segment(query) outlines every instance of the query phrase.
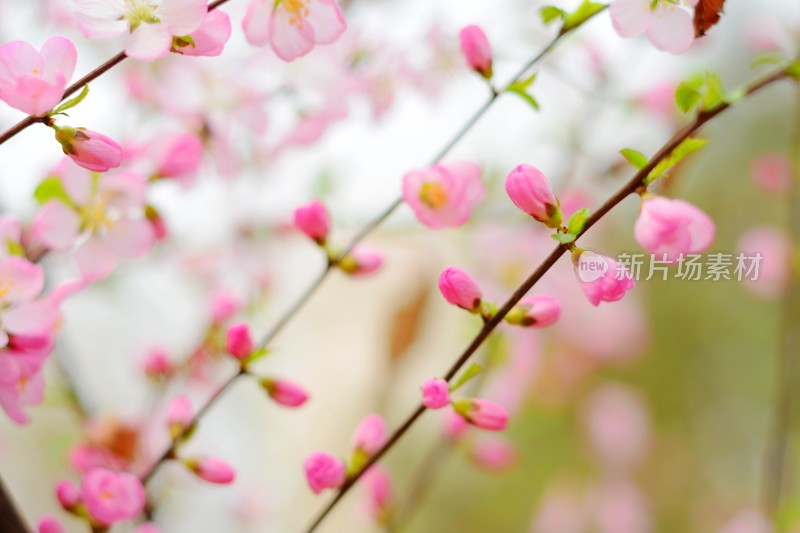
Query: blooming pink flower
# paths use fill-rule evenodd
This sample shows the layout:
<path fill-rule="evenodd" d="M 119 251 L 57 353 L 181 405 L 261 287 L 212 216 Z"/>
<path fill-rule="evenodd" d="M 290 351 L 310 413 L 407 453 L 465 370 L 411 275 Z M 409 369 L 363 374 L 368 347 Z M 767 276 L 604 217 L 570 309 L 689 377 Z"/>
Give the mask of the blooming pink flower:
<path fill-rule="evenodd" d="M 354 450 L 361 451 L 369 455 L 376 453 L 385 443 L 388 437 L 385 423 L 381 416 L 376 414 L 371 414 L 364 418 L 357 427 L 352 439 L 352 447 Z"/>
<path fill-rule="evenodd" d="M 172 432 L 173 436 L 179 435 L 193 423 L 193 410 L 189 398 L 183 395 L 179 395 L 172 400 L 169 405 L 167 411 L 167 422 Z"/>
<path fill-rule="evenodd" d="M 173 46 L 173 38 L 187 36 L 199 29 L 207 16 L 207 7 L 206 0 L 157 0 L 122 2 L 115 0 L 73 0 L 78 9 L 77 18 L 79 27 L 85 36 L 90 39 L 110 37 L 130 32 L 126 45 L 125 52 L 131 58 L 143 61 L 149 61 L 165 56 Z"/>
<path fill-rule="evenodd" d="M 157 155 L 158 165 L 154 175 L 161 178 L 170 178 L 178 180 L 183 186 L 189 186 L 193 183 L 202 162 L 203 154 L 203 144 L 199 136 L 189 133 L 178 134 L 163 138 L 157 138 L 153 145 Z"/>
<path fill-rule="evenodd" d="M 330 226 L 330 217 L 326 208 L 321 202 L 315 200 L 296 209 L 294 213 L 294 220 L 295 226 L 307 236 L 322 246 L 326 241 Z"/>
<path fill-rule="evenodd" d="M 456 400 L 453 404 L 455 411 L 463 417 L 465 421 L 479 428 L 494 431 L 503 430 L 507 427 L 508 421 L 508 415 L 505 408 L 493 402 L 479 398 L 474 398 L 470 399 L 462 399 Z"/>
<path fill-rule="evenodd" d="M 203 56 L 210 57 L 219 56 L 222 52 L 232 33 L 232 29 L 229 16 L 223 11 L 219 9 L 215 9 L 207 14 L 201 26 L 189 35 L 194 43 L 186 42 L 185 44 L 177 43 L 173 50 L 178 53 L 189 56 Z"/>
<path fill-rule="evenodd" d="M 754 160 L 751 166 L 751 175 L 755 183 L 766 191 L 780 193 L 788 190 L 792 182 L 792 163 L 785 154 L 775 153 L 769 153 L 761 155 Z"/>
<path fill-rule="evenodd" d="M 105 525 L 110 525 L 116 522 L 136 517 L 143 510 L 145 503 L 145 492 L 140 480 L 132 474 L 98 468 L 90 471 L 84 476 L 81 487 L 81 498 L 92 518 L 99 523 Z"/>
<path fill-rule="evenodd" d="M 272 399 L 282 405 L 293 407 L 302 406 L 308 399 L 308 393 L 302 388 L 295 384 L 285 380 L 277 380 L 266 378 L 261 381 L 262 385 Z"/>
<path fill-rule="evenodd" d="M 118 167 L 122 160 L 122 148 L 112 139 L 99 133 L 82 128 L 74 128 L 66 126 L 56 128 L 55 137 L 62 146 L 63 152 L 71 158 L 78 165 L 94 172 L 105 172 L 112 168 Z"/>
<path fill-rule="evenodd" d="M 54 518 L 50 516 L 45 516 L 40 519 L 38 523 L 37 528 L 38 533 L 66 533 L 66 530 L 60 522 Z"/>
<path fill-rule="evenodd" d="M 708 215 L 693 205 L 682 200 L 656 196 L 643 199 L 639 216 L 635 224 L 634 231 L 637 242 L 649 252 L 674 263 L 682 255 L 702 253 L 711 245 L 715 232 L 715 225 Z"/>
<path fill-rule="evenodd" d="M 501 471 L 506 470 L 514 464 L 517 458 L 517 451 L 513 444 L 505 440 L 494 439 L 489 441 L 485 441 L 477 444 L 473 452 L 473 458 L 478 465 L 487 470 L 492 471 Z"/>
<path fill-rule="evenodd" d="M 310 454 L 306 459 L 304 463 L 304 469 L 308 483 L 314 493 L 318 494 L 323 490 L 327 488 L 336 488 L 340 486 L 345 482 L 346 476 L 345 466 L 343 462 L 327 453 L 318 451 Z"/>
<path fill-rule="evenodd" d="M 363 483 L 366 489 L 368 496 L 368 509 L 370 514 L 376 521 L 381 522 L 387 518 L 387 513 L 390 512 L 393 504 L 394 494 L 391 478 L 387 472 L 381 468 L 373 465 L 364 476 Z"/>
<path fill-rule="evenodd" d="M 62 479 L 56 486 L 56 496 L 61 506 L 67 511 L 74 509 L 80 502 L 80 491 L 78 487 L 71 482 Z"/>
<path fill-rule="evenodd" d="M 492 48 L 483 30 L 477 24 L 464 27 L 459 34 L 461 51 L 470 67 L 477 72 L 489 80 L 492 76 Z"/>
<path fill-rule="evenodd" d="M 383 255 L 379 252 L 367 247 L 361 246 L 353 250 L 338 263 L 340 270 L 352 276 L 363 276 L 371 274 L 378 271 L 383 263 Z"/>
<path fill-rule="evenodd" d="M 506 318 L 509 323 L 529 327 L 546 327 L 556 322 L 560 315 L 561 307 L 557 299 L 547 295 L 533 295 L 522 299 L 509 313 Z"/>
<path fill-rule="evenodd" d="M 614 302 L 623 298 L 627 291 L 631 290 L 635 284 L 633 277 L 627 269 L 612 258 L 591 252 L 581 251 L 577 257 L 573 255 L 575 266 L 575 272 L 582 290 L 592 305 L 597 306 L 602 302 Z M 598 265 L 602 266 L 600 271 L 590 267 Z"/>
<path fill-rule="evenodd" d="M 684 7 L 694 7 L 698 0 L 654 0 L 612 0 L 609 9 L 613 25 L 618 34 L 624 38 L 634 37 L 644 32 L 655 48 L 675 54 L 683 53 L 689 49 L 694 41 L 695 33 L 691 14 Z"/>
<path fill-rule="evenodd" d="M 450 267 L 443 271 L 439 279 L 439 288 L 441 293 L 449 303 L 470 311 L 476 311 L 480 309 L 481 305 L 482 293 L 480 288 L 471 277 L 461 270 L 454 267 Z"/>
<path fill-rule="evenodd" d="M 13 422 L 21 425 L 29 423 L 30 417 L 24 409 L 28 406 L 38 405 L 43 400 L 44 382 L 41 372 L 45 359 L 51 350 L 51 345 L 41 350 L 24 351 L 9 347 L 0 351 L 0 405 Z"/>
<path fill-rule="evenodd" d="M 225 461 L 217 458 L 206 458 L 201 460 L 191 459 L 185 459 L 184 464 L 200 478 L 211 483 L 220 484 L 228 484 L 234 481 L 236 474 L 235 469 Z"/>
<path fill-rule="evenodd" d="M 65 160 L 54 172 L 69 197 L 69 203 L 56 199 L 48 201 L 38 213 L 33 224 L 33 235 L 52 250 L 66 251 L 73 247 L 82 235 L 86 237 L 75 250 L 75 258 L 84 279 L 95 280 L 107 278 L 116 268 L 119 258 L 135 259 L 144 256 L 150 249 L 154 240 L 153 229 L 143 214 L 146 197 L 147 181 L 139 175 L 127 172 L 98 176 L 86 171 Z"/>
<path fill-rule="evenodd" d="M 227 341 L 226 348 L 229 353 L 240 360 L 244 360 L 252 354 L 254 347 L 248 324 L 240 323 L 230 327 L 227 332 Z"/>
<path fill-rule="evenodd" d="M 345 32 L 346 24 L 342 11 L 336 0 L 285 0 L 278 2 L 271 0 L 250 0 L 243 23 L 246 39 L 253 45 L 260 46 L 269 42 L 274 52 L 285 61 L 292 61 L 309 53 L 316 45 L 332 44 Z"/>
<path fill-rule="evenodd" d="M 0 257 L 0 349 L 9 344 L 9 335 L 17 335 L 23 337 L 37 337 L 47 334 L 52 325 L 52 320 L 37 320 L 36 314 L 37 309 L 32 302 L 41 292 L 44 287 L 44 270 L 38 265 L 16 256 Z"/>
<path fill-rule="evenodd" d="M 745 287 L 761 297 L 772 298 L 781 295 L 790 282 L 793 244 L 791 238 L 781 229 L 768 226 L 761 226 L 749 229 L 740 239 L 738 247 L 740 253 L 748 259 L 747 263 L 754 263 L 760 260 L 757 264 L 758 268 L 745 277 L 747 281 Z"/>
<path fill-rule="evenodd" d="M 172 373 L 173 367 L 165 351 L 159 348 L 152 348 L 146 355 L 143 364 L 144 371 L 147 376 L 156 379 L 165 377 Z"/>
<path fill-rule="evenodd" d="M 29 44 L 22 41 L 13 41 L 0 47 L 0 100 L 5 101 L 8 105 L 31 115 L 41 116 L 50 111 L 62 100 L 66 86 L 73 74 L 78 54 L 73 44 L 65 37 L 51 37 L 43 45 L 39 53 Z"/>
<path fill-rule="evenodd" d="M 562 221 L 562 215 L 559 202 L 552 190 L 547 179 L 541 171 L 531 165 L 523 164 L 514 168 L 506 178 L 505 187 L 508 195 L 514 204 L 521 210 L 551 228 L 560 228 Z"/>
<path fill-rule="evenodd" d="M 414 211 L 419 221 L 431 228 L 456 227 L 465 223 L 469 218 L 475 205 L 484 197 L 485 189 L 481 177 L 480 169 L 475 163 L 459 162 L 446 165 L 438 164 L 421 171 L 411 171 L 403 177 L 403 199 Z"/>
<path fill-rule="evenodd" d="M 449 386 L 446 380 L 439 378 L 429 377 L 424 382 L 421 388 L 423 397 L 423 404 L 430 409 L 437 409 L 448 406 L 450 402 L 450 395 Z"/>

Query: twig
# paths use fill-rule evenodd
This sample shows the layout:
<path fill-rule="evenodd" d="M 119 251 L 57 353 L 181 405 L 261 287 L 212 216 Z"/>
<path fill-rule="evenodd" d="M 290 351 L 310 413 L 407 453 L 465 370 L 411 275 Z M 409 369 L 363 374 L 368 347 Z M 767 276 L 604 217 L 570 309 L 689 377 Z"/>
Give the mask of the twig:
<path fill-rule="evenodd" d="M 0 530 L 4 533 L 29 533 L 29 530 L 25 524 L 15 504 L 3 483 L 2 479 L 0 479 Z"/>

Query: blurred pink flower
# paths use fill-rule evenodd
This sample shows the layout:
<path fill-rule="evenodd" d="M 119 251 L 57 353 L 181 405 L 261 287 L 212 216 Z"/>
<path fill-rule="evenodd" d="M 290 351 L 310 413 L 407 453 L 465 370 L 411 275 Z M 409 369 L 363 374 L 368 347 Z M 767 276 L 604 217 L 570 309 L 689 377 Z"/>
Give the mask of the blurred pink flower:
<path fill-rule="evenodd" d="M 515 464 L 517 459 L 517 451 L 514 445 L 507 440 L 497 439 L 493 439 L 480 442 L 475 447 L 472 454 L 473 459 L 478 465 L 486 470 L 493 471 L 502 471 L 507 470 Z"/>
<path fill-rule="evenodd" d="M 222 324 L 237 314 L 241 308 L 241 303 L 235 295 L 226 291 L 220 290 L 213 293 L 210 297 L 210 303 L 212 322 L 216 324 Z"/>
<path fill-rule="evenodd" d="M 760 512 L 754 509 L 743 509 L 734 516 L 723 528 L 719 530 L 719 533 L 773 533 L 774 530 L 768 519 Z"/>
<path fill-rule="evenodd" d="M 793 178 L 793 172 L 792 163 L 786 155 L 781 153 L 766 153 L 757 157 L 752 163 L 750 168 L 751 176 L 754 182 L 764 190 L 770 192 L 779 193 L 788 191 L 791 185 Z"/>
<path fill-rule="evenodd" d="M 338 263 L 339 268 L 344 272 L 353 276 L 365 276 L 377 272 L 383 264 L 383 255 L 379 252 L 371 248 L 363 246 L 358 246 Z"/>
<path fill-rule="evenodd" d="M 240 360 L 244 360 L 252 354 L 254 347 L 249 327 L 246 323 L 240 323 L 232 326 L 227 330 L 227 334 L 226 349 L 228 353 Z"/>
<path fill-rule="evenodd" d="M 644 33 L 655 47 L 661 50 L 676 54 L 682 53 L 688 50 L 694 42 L 695 32 L 691 14 L 684 7 L 694 7 L 698 0 L 680 0 L 676 3 L 671 0 L 612 0 L 609 9 L 614 28 L 621 37 L 628 38 Z"/>
<path fill-rule="evenodd" d="M 561 305 L 556 299 L 548 295 L 539 294 L 541 295 L 534 295 L 523 298 L 508 314 L 506 318 L 509 323 L 526 327 L 534 327 L 539 328 L 548 326 L 556 322 L 560 316 L 561 312 Z"/>
<path fill-rule="evenodd" d="M 191 186 L 195 180 L 202 163 L 204 147 L 202 141 L 197 135 L 190 133 L 162 136 L 154 140 L 152 146 L 157 162 L 157 168 L 154 174 L 158 177 L 175 179 L 185 187 Z"/>
<path fill-rule="evenodd" d="M 586 275 L 582 269 L 582 265 L 588 264 L 589 260 L 582 261 L 581 257 L 585 256 L 587 252 L 583 251 L 576 261 L 575 271 L 581 288 L 591 304 L 597 306 L 602 302 L 615 302 L 621 300 L 635 285 L 633 278 L 626 268 L 610 257 L 604 256 L 590 252 L 594 257 L 591 262 L 595 264 L 600 261 L 607 267 L 600 277 L 591 276 L 594 279 L 587 279 Z"/>
<path fill-rule="evenodd" d="M 323 490 L 327 488 L 336 488 L 340 486 L 345 482 L 346 476 L 345 466 L 342 461 L 324 452 L 313 452 L 308 456 L 304 462 L 304 469 L 308 483 L 314 493 L 318 494 Z"/>
<path fill-rule="evenodd" d="M 0 46 L 0 99 L 12 107 L 29 114 L 39 116 L 51 111 L 62 99 L 67 85 L 74 72 L 77 58 L 77 52 L 72 42 L 65 37 L 51 37 L 42 45 L 41 52 L 36 51 L 29 43 L 21 41 L 13 41 Z"/>
<path fill-rule="evenodd" d="M 698 254 L 704 252 L 711 245 L 716 231 L 715 224 L 707 214 L 692 204 L 679 199 L 669 199 L 661 196 L 647 197 L 642 200 L 640 213 L 634 227 L 634 232 L 637 242 L 650 253 L 656 255 L 659 260 L 664 259 L 673 263 L 678 262 L 680 255 Z"/>
<path fill-rule="evenodd" d="M 481 28 L 476 25 L 465 26 L 459 33 L 461 51 L 470 67 L 484 77 L 488 79 L 492 78 L 492 49 L 487 37 Z"/>
<path fill-rule="evenodd" d="M 271 398 L 281 405 L 292 407 L 297 407 L 303 405 L 308 399 L 309 395 L 303 388 L 291 382 L 280 379 L 272 379 L 266 378 L 261 380 L 262 385 L 268 393 Z"/>
<path fill-rule="evenodd" d="M 236 472 L 234 468 L 226 462 L 217 458 L 210 457 L 202 459 L 184 459 L 184 464 L 199 477 L 208 482 L 216 484 L 228 484 L 233 482 L 236 476 Z"/>
<path fill-rule="evenodd" d="M 87 473 L 83 479 L 81 487 L 81 498 L 92 518 L 103 525 L 110 525 L 123 520 L 134 518 L 144 509 L 145 501 L 145 492 L 140 480 L 134 475 L 122 472 L 115 472 L 100 468 L 96 468 Z"/>
<path fill-rule="evenodd" d="M 463 417 L 456 412 L 453 408 L 448 408 L 444 410 L 443 426 L 445 433 L 450 440 L 458 440 L 469 428 L 469 426 Z"/>
<path fill-rule="evenodd" d="M 648 447 L 650 436 L 650 426 L 646 410 L 640 398 L 626 388 L 616 385 L 603 385 L 591 394 L 584 409 L 584 421 L 593 448 L 599 458 L 612 467 L 621 468 L 634 466 L 643 459 Z"/>
<path fill-rule="evenodd" d="M 439 409 L 448 406 L 450 402 L 450 395 L 449 386 L 446 380 L 440 378 L 428 377 L 423 383 L 421 387 L 423 398 L 423 403 L 427 408 L 434 409 Z"/>
<path fill-rule="evenodd" d="M 40 519 L 38 523 L 37 528 L 38 533 L 65 533 L 67 531 L 61 523 L 53 517 L 46 515 Z"/>
<path fill-rule="evenodd" d="M 403 177 L 403 199 L 414 211 L 419 221 L 431 228 L 457 227 L 465 223 L 470 217 L 475 206 L 485 196 L 485 190 L 480 169 L 476 164 L 467 162 L 458 162 L 445 165 L 438 164 L 421 171 L 411 171 Z"/>
<path fill-rule="evenodd" d="M 316 200 L 296 208 L 294 212 L 294 220 L 295 226 L 307 236 L 316 242 L 320 245 L 324 245 L 326 241 L 330 226 L 330 216 L 326 208 L 322 202 Z"/>
<path fill-rule="evenodd" d="M 66 510 L 73 510 L 80 502 L 80 489 L 70 481 L 62 480 L 57 483 L 56 488 L 56 495 L 60 505 Z"/>
<path fill-rule="evenodd" d="M 173 370 L 173 366 L 164 350 L 160 348 L 153 348 L 146 354 L 142 364 L 145 374 L 149 377 L 157 379 L 168 376 Z"/>
<path fill-rule="evenodd" d="M 253 45 L 261 46 L 269 42 L 276 55 L 285 61 L 292 61 L 309 53 L 317 45 L 331 44 L 343 34 L 346 28 L 345 18 L 336 0 L 285 0 L 279 3 L 272 0 L 251 0 L 243 21 L 243 26 L 246 38 Z"/>
<path fill-rule="evenodd" d="M 552 190 L 547 179 L 541 171 L 531 165 L 523 164 L 514 168 L 507 176 L 505 182 L 505 188 L 509 197 L 518 208 L 549 227 L 556 229 L 560 228 L 562 221 L 562 215 L 559 202 Z"/>
<path fill-rule="evenodd" d="M 167 422 L 173 436 L 173 438 L 189 428 L 193 422 L 193 409 L 189 398 L 184 395 L 178 395 L 170 403 L 167 409 Z"/>
<path fill-rule="evenodd" d="M 738 247 L 740 253 L 749 258 L 748 262 L 756 262 L 757 268 L 757 278 L 755 269 L 751 275 L 745 277 L 746 281 L 745 287 L 761 297 L 773 298 L 782 294 L 790 280 L 792 255 L 794 247 L 791 239 L 783 229 L 767 226 L 761 226 L 749 229 L 740 239 Z"/>
<path fill-rule="evenodd" d="M 482 294 L 481 290 L 471 277 L 461 270 L 454 267 L 450 267 L 443 271 L 440 276 L 438 284 L 441 293 L 449 303 L 470 311 L 480 310 Z"/>
<path fill-rule="evenodd" d="M 363 452 L 369 455 L 376 453 L 385 443 L 388 437 L 386 425 L 382 417 L 377 414 L 371 414 L 364 418 L 357 427 L 354 433 L 351 446 L 354 450 Z"/>
<path fill-rule="evenodd" d="M 29 406 L 38 405 L 43 400 L 44 382 L 41 371 L 47 356 L 51 352 L 52 344 L 48 344 L 45 348 L 38 350 L 20 350 L 10 346 L 0 351 L 0 405 L 13 422 L 20 424 L 26 424 L 31 420 L 25 409 Z"/>
<path fill-rule="evenodd" d="M 373 466 L 365 474 L 362 482 L 364 485 L 368 495 L 368 510 L 370 514 L 376 521 L 381 522 L 386 519 L 388 514 L 393 506 L 394 492 L 391 478 L 385 470 L 377 466 Z"/>

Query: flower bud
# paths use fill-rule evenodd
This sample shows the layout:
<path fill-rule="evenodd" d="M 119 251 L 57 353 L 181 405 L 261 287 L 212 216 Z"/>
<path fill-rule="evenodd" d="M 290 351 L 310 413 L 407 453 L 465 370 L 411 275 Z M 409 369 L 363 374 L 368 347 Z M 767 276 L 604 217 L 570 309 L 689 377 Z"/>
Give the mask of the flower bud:
<path fill-rule="evenodd" d="M 487 79 L 491 78 L 493 74 L 492 63 L 492 48 L 483 30 L 477 24 L 464 27 L 459 34 L 461 51 L 470 67 Z"/>
<path fill-rule="evenodd" d="M 449 303 L 457 306 L 472 312 L 480 311 L 482 294 L 481 290 L 471 277 L 461 270 L 455 267 L 451 267 L 443 271 L 439 279 L 439 287 L 442 294 Z"/>
<path fill-rule="evenodd" d="M 242 361 L 246 360 L 254 351 L 254 347 L 248 324 L 240 323 L 230 327 L 227 332 L 227 337 L 226 350 L 232 355 Z"/>
<path fill-rule="evenodd" d="M 381 253 L 362 247 L 354 250 L 339 261 L 337 266 L 344 272 L 353 276 L 362 276 L 370 274 L 378 270 L 383 265 L 383 257 Z"/>
<path fill-rule="evenodd" d="M 214 458 L 206 458 L 201 460 L 193 459 L 185 459 L 183 462 L 186 467 L 202 479 L 211 483 L 220 484 L 229 484 L 235 479 L 236 473 L 234 468 L 226 462 L 220 459 Z"/>
<path fill-rule="evenodd" d="M 339 487 L 344 483 L 346 476 L 344 462 L 329 454 L 324 452 L 314 452 L 308 456 L 303 464 L 306 474 L 306 479 L 314 494 L 318 494 L 326 489 L 331 489 Z"/>
<path fill-rule="evenodd" d="M 560 315 L 560 303 L 554 298 L 547 295 L 535 295 L 529 297 L 523 298 L 518 305 L 511 310 L 506 317 L 506 321 L 511 324 L 526 327 L 545 327 L 550 325 L 557 321 Z"/>
<path fill-rule="evenodd" d="M 683 255 L 703 253 L 710 245 L 715 235 L 715 225 L 707 214 L 692 204 L 678 199 L 670 199 L 659 196 L 648 196 L 643 199 L 639 216 L 634 227 L 636 241 L 649 252 L 674 263 Z"/>
<path fill-rule="evenodd" d="M 377 452 L 384 444 L 388 436 L 385 423 L 381 416 L 374 414 L 370 414 L 361 421 L 356 430 L 353 437 L 352 446 L 354 450 L 361 451 L 370 456 Z"/>
<path fill-rule="evenodd" d="M 507 193 L 514 204 L 521 210 L 551 228 L 558 229 L 562 223 L 562 215 L 559 202 L 543 173 L 534 167 L 524 164 L 516 167 L 506 178 L 505 185 Z"/>
<path fill-rule="evenodd" d="M 462 416 L 464 420 L 473 425 L 482 429 L 496 431 L 506 429 L 508 421 L 508 415 L 506 411 L 502 406 L 484 399 L 477 398 L 456 400 L 453 405 L 456 412 Z"/>
<path fill-rule="evenodd" d="M 122 160 L 122 149 L 115 141 L 104 135 L 84 128 L 73 128 L 65 125 L 64 127 L 57 127 L 55 135 L 57 140 L 62 146 L 63 151 L 78 165 L 95 172 L 105 172 L 112 168 L 118 167 Z"/>
<path fill-rule="evenodd" d="M 44 516 L 39 520 L 37 528 L 38 533 L 66 533 L 67 530 L 64 527 L 60 522 L 51 516 Z"/>
<path fill-rule="evenodd" d="M 56 495 L 59 502 L 63 509 L 70 511 L 74 510 L 80 502 L 80 491 L 78 487 L 69 481 L 63 480 L 57 483 L 56 488 Z"/>
<path fill-rule="evenodd" d="M 575 272 L 582 290 L 591 304 L 597 306 L 602 302 L 614 302 L 623 298 L 627 291 L 631 290 L 635 285 L 633 278 L 626 268 L 613 259 L 590 251 L 577 249 L 572 256 Z"/>
<path fill-rule="evenodd" d="M 215 324 L 222 324 L 237 314 L 241 308 L 241 304 L 238 298 L 231 293 L 221 290 L 212 294 L 210 298 L 210 305 L 212 321 Z"/>
<path fill-rule="evenodd" d="M 166 354 L 162 349 L 154 348 L 149 351 L 145 358 L 143 365 L 145 374 L 149 377 L 154 379 L 158 379 L 166 377 L 173 372 L 173 366 Z"/>
<path fill-rule="evenodd" d="M 450 404 L 450 395 L 449 386 L 446 380 L 439 378 L 430 377 L 425 380 L 421 388 L 423 397 L 423 403 L 427 408 L 434 409 L 445 407 Z"/>
<path fill-rule="evenodd" d="M 181 395 L 174 398 L 170 404 L 167 411 L 167 421 L 170 431 L 171 437 L 175 439 L 181 436 L 193 423 L 193 411 L 191 403 L 186 396 Z"/>
<path fill-rule="evenodd" d="M 390 523 L 394 504 L 394 493 L 391 479 L 386 471 L 374 465 L 365 475 L 363 481 L 368 497 L 368 509 L 371 516 L 380 524 L 386 524 Z"/>
<path fill-rule="evenodd" d="M 278 403 L 285 406 L 296 407 L 303 405 L 308 400 L 308 395 L 306 391 L 297 385 L 285 380 L 276 380 L 265 378 L 261 380 L 262 387 L 266 390 L 270 397 Z"/>
<path fill-rule="evenodd" d="M 294 213 L 294 221 L 297 228 L 314 241 L 321 246 L 325 244 L 330 227 L 330 218 L 327 210 L 321 202 L 317 201 L 316 200 L 297 208 Z"/>
<path fill-rule="evenodd" d="M 151 205 L 145 205 L 145 216 L 151 226 L 153 231 L 153 235 L 157 241 L 161 241 L 167 238 L 168 234 L 168 230 L 163 218 L 158 210 Z"/>

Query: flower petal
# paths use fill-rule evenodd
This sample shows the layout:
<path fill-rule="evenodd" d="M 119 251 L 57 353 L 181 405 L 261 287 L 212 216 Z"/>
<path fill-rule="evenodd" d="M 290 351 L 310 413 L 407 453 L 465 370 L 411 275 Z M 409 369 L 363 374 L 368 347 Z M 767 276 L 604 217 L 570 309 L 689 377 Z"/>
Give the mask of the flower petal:
<path fill-rule="evenodd" d="M 123 219 L 115 223 L 108 231 L 105 238 L 108 244 L 117 256 L 125 258 L 134 259 L 144 256 L 150 249 L 154 241 L 153 230 L 151 224 L 144 219 Z"/>
<path fill-rule="evenodd" d="M 56 81 L 56 73 L 60 72 L 63 77 L 65 82 L 72 78 L 75 69 L 77 58 L 77 52 L 73 42 L 63 37 L 55 36 L 48 39 L 42 47 L 41 52 L 44 70 L 44 78 L 52 82 Z"/>
<path fill-rule="evenodd" d="M 315 40 L 317 44 L 329 44 L 334 42 L 343 34 L 346 29 L 346 22 L 341 9 L 335 0 L 311 0 L 309 7 L 309 14 L 305 20 L 313 26 Z"/>
<path fill-rule="evenodd" d="M 309 53 L 314 48 L 314 31 L 309 23 L 296 20 L 293 15 L 284 9 L 278 8 L 270 20 L 270 31 L 272 48 L 279 57 L 285 61 L 291 61 Z"/>
<path fill-rule="evenodd" d="M 40 55 L 29 43 L 22 41 L 12 41 L 0 47 L 0 90 L 6 87 L 10 87 L 16 85 L 16 79 L 22 76 L 32 74 L 35 69 L 42 69 L 42 61 Z"/>
<path fill-rule="evenodd" d="M 266 44 L 271 39 L 271 29 L 270 22 L 273 11 L 272 3 L 264 0 L 254 0 L 249 3 L 243 22 L 243 28 L 247 41 L 254 46 L 260 46 Z"/>
<path fill-rule="evenodd" d="M 163 0 L 156 12 L 157 15 L 161 21 L 167 24 L 172 35 L 179 36 L 186 36 L 198 29 L 203 22 L 208 11 L 206 0 Z"/>
<path fill-rule="evenodd" d="M 40 294 L 44 286 L 44 272 L 42 267 L 19 257 L 8 257 L 0 261 L 0 301 L 7 303 L 17 303 L 31 300 Z"/>
<path fill-rule="evenodd" d="M 613 25 L 618 34 L 625 38 L 633 37 L 640 34 L 646 30 L 650 24 L 652 13 L 649 0 L 616 0 L 609 5 L 609 10 Z"/>
<path fill-rule="evenodd" d="M 117 267 L 117 259 L 111 246 L 101 238 L 96 237 L 92 237 L 82 244 L 76 252 L 75 257 L 82 275 L 85 279 L 94 281 L 104 279 L 110 276 Z"/>
<path fill-rule="evenodd" d="M 89 16 L 82 13 L 77 13 L 76 18 L 78 27 L 85 37 L 91 39 L 112 37 L 120 35 L 128 31 L 129 23 L 124 19 L 108 19 Z"/>
<path fill-rule="evenodd" d="M 80 220 L 78 214 L 71 208 L 60 201 L 54 200 L 44 205 L 35 219 L 33 225 L 33 235 L 50 249 L 63 251 L 72 247 L 79 233 L 80 227 Z"/>
<path fill-rule="evenodd" d="M 650 26 L 647 30 L 647 36 L 656 48 L 675 54 L 679 54 L 688 50 L 694 41 L 694 28 L 692 18 L 687 11 L 671 5 L 660 5 L 653 14 Z"/>
<path fill-rule="evenodd" d="M 168 25 L 164 23 L 152 24 L 143 23 L 138 26 L 130 36 L 127 42 L 125 51 L 128 56 L 134 59 L 142 61 L 150 61 L 163 57 L 168 54 L 172 44 L 172 36 Z"/>

